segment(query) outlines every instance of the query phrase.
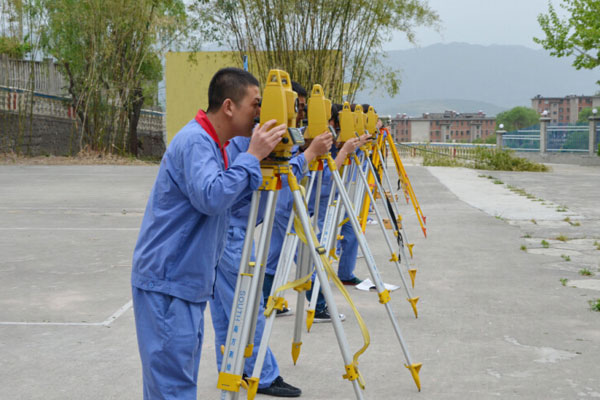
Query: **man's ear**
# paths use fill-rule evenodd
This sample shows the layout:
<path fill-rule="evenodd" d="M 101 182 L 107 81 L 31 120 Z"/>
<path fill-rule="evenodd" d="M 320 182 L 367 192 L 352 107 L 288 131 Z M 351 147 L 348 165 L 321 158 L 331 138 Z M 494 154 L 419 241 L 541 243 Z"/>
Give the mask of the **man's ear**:
<path fill-rule="evenodd" d="M 222 106 L 223 111 L 228 117 L 232 117 L 233 115 L 233 111 L 234 103 L 230 98 L 226 98 L 223 103 Z"/>

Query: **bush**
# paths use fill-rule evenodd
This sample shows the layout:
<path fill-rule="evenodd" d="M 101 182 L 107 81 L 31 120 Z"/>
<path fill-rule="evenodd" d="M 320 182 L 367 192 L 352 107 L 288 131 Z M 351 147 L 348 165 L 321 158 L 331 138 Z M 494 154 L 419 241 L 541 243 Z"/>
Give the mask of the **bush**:
<path fill-rule="evenodd" d="M 514 171 L 546 172 L 550 170 L 546 165 L 532 162 L 524 158 L 514 156 L 514 151 L 507 149 L 499 151 L 492 149 L 479 147 L 473 150 L 472 159 L 466 160 L 467 159 L 454 158 L 442 153 L 423 152 L 423 166 L 430 166 L 468 167 L 469 168 L 491 170 Z"/>
<path fill-rule="evenodd" d="M 477 148 L 475 151 L 473 168 L 480 169 L 494 170 L 513 171 L 547 172 L 549 169 L 546 165 L 532 162 L 524 158 L 514 156 L 514 151 L 506 149 L 499 151 L 486 148 Z"/>
<path fill-rule="evenodd" d="M 5 54 L 12 58 L 19 59 L 23 59 L 26 54 L 31 50 L 31 45 L 27 43 L 20 42 L 17 38 L 4 36 L 0 36 L 0 54 Z"/>

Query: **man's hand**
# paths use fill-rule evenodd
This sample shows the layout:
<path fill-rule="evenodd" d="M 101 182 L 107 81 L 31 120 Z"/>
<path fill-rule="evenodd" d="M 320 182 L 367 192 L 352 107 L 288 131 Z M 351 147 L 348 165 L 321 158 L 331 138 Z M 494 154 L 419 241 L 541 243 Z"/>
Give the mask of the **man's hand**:
<path fill-rule="evenodd" d="M 353 153 L 360 145 L 360 141 L 359 138 L 349 138 L 344 144 L 340 150 L 339 150 L 335 160 L 336 165 L 341 165 L 349 154 Z"/>
<path fill-rule="evenodd" d="M 358 139 L 359 143 L 357 147 L 361 147 L 368 142 L 368 141 L 371 137 L 371 135 L 369 134 L 362 134 Z"/>
<path fill-rule="evenodd" d="M 287 128 L 285 124 L 275 126 L 277 120 L 271 120 L 259 127 L 258 125 L 254 128 L 247 153 L 254 155 L 260 162 L 269 155 L 275 147 L 281 140 L 286 131 Z"/>
<path fill-rule="evenodd" d="M 324 155 L 329 152 L 333 143 L 333 138 L 331 132 L 327 131 L 318 136 L 313 139 L 309 146 L 304 153 L 307 164 L 314 160 L 318 156 Z"/>

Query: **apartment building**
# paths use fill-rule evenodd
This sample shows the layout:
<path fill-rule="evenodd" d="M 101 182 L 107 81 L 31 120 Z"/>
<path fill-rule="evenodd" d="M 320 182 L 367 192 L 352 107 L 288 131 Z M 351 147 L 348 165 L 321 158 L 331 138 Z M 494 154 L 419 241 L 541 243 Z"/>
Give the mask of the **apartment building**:
<path fill-rule="evenodd" d="M 541 114 L 545 111 L 549 111 L 547 115 L 551 120 L 552 123 L 577 123 L 580 111 L 585 108 L 600 108 L 600 96 L 570 95 L 563 97 L 544 97 L 538 95 L 531 99 L 531 107 Z"/>
<path fill-rule="evenodd" d="M 391 124 L 392 133 L 397 141 L 402 142 L 471 142 L 476 139 L 484 139 L 494 134 L 496 127 L 496 119 L 493 117 L 488 117 L 481 111 L 474 113 L 460 113 L 453 111 L 446 111 L 443 113 L 425 113 L 420 117 L 410 117 L 405 114 L 398 114 L 392 119 Z"/>

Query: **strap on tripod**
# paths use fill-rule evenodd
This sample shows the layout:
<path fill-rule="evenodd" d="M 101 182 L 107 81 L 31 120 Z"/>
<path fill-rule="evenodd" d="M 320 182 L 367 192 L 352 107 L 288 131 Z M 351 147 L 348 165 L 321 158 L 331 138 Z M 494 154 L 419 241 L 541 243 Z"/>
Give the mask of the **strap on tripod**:
<path fill-rule="evenodd" d="M 366 350 L 370 344 L 370 336 L 365 323 L 357 308 L 344 285 L 341 282 L 333 269 L 329 260 L 324 250 L 321 246 L 314 232 L 310 232 L 312 237 L 312 243 L 309 243 L 299 219 L 295 216 L 294 223 L 296 232 L 300 240 L 307 245 L 313 245 L 322 251 L 317 250 L 322 261 L 325 270 L 330 280 L 332 280 L 338 289 L 342 294 L 352 309 L 360 328 L 363 338 L 363 346 L 354 354 L 352 364 L 346 365 L 346 373 L 343 377 L 349 380 L 353 380 L 357 379 L 360 386 L 364 389 L 365 385 L 364 380 L 358 369 L 358 359 Z"/>

